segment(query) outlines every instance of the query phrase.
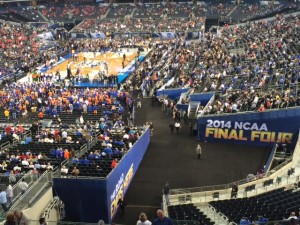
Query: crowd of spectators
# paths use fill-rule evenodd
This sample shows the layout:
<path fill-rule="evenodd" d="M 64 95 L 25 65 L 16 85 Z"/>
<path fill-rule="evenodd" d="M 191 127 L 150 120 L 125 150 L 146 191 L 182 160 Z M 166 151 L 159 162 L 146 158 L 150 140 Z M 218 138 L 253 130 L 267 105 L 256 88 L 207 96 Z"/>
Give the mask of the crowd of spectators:
<path fill-rule="evenodd" d="M 297 8 L 296 4 L 290 3 L 271 4 L 269 4 L 263 5 L 258 2 L 252 2 L 254 3 L 249 3 L 241 4 L 231 15 L 232 18 L 237 21 L 246 21 L 250 19 L 252 19 L 273 13 L 279 12 L 280 10 L 288 8 Z"/>
<path fill-rule="evenodd" d="M 121 18 L 125 18 L 124 17 L 129 15 L 133 12 L 134 6 L 130 5 L 119 5 L 115 6 L 111 6 L 109 11 L 106 17 L 109 19 Z"/>
<path fill-rule="evenodd" d="M 203 30 L 205 20 L 204 17 L 197 17 L 193 18 L 178 18 L 174 19 L 166 18 L 162 19 L 156 18 L 151 19 L 149 18 L 139 19 L 135 18 L 119 19 L 114 19 L 114 21 L 109 20 L 105 20 L 94 22 L 96 21 L 90 21 L 84 22 L 83 26 L 89 29 L 84 32 L 94 32 L 113 33 L 111 32 L 118 33 L 129 33 L 133 32 L 140 33 L 144 33 L 167 32 L 179 32 L 196 31 Z"/>
<path fill-rule="evenodd" d="M 299 17 L 293 17 L 285 18 L 278 16 L 274 21 L 250 23 L 243 26 L 227 28 L 223 29 L 221 35 L 216 35 L 212 33 L 206 33 L 201 42 L 187 45 L 182 45 L 177 41 L 177 45 L 171 51 L 165 64 L 165 68 L 169 67 L 177 70 L 172 73 L 169 69 L 165 74 L 171 74 L 175 81 L 169 85 L 169 88 L 186 87 L 194 88 L 195 91 L 210 91 L 219 92 L 221 97 L 215 100 L 206 113 L 217 113 L 256 110 L 262 111 L 266 109 L 277 108 L 292 107 L 298 104 L 298 94 L 297 90 L 299 66 L 299 45 L 294 41 L 299 39 L 298 33 L 299 21 Z M 188 68 L 190 62 L 193 66 Z M 173 59 L 172 54 L 176 56 Z M 284 31 L 288 31 L 289 35 Z"/>
<path fill-rule="evenodd" d="M 95 19 L 99 18 L 100 20 L 101 16 L 105 15 L 108 9 L 108 7 L 104 6 L 100 6 L 96 4 L 78 4 L 72 3 L 74 4 L 55 5 L 51 5 L 48 7 L 47 5 L 41 9 L 42 14 L 49 20 L 58 21 L 66 21 L 75 19 L 78 20 L 82 20 L 86 18 Z"/>

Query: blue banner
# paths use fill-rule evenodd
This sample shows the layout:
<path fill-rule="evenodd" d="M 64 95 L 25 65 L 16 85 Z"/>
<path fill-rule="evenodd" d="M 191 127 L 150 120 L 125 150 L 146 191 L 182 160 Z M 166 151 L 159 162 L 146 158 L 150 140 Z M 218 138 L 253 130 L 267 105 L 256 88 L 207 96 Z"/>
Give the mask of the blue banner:
<path fill-rule="evenodd" d="M 53 178 L 54 189 L 56 194 L 61 198 L 65 205 L 66 219 L 73 221 L 82 222 L 97 223 L 100 219 L 104 220 L 109 225 L 118 210 L 118 205 L 117 205 L 119 198 L 125 195 L 136 172 L 141 162 L 150 142 L 150 133 L 149 128 L 139 139 L 121 160 L 106 178 L 93 177 L 89 178 L 87 177 L 83 178 L 79 176 L 77 179 L 73 178 Z"/>
<path fill-rule="evenodd" d="M 159 37 L 165 39 L 171 39 L 176 37 L 177 36 L 175 32 L 161 32 L 157 33 L 153 33 L 152 36 L 153 37 Z"/>
<path fill-rule="evenodd" d="M 105 221 L 109 220 L 108 216 L 106 212 L 107 211 L 106 192 L 107 192 L 105 179 L 87 179 L 57 178 L 53 178 L 53 184 L 56 195 L 64 202 L 65 206 L 66 219 L 73 221 L 82 222 L 96 223 L 101 219 Z"/>
<path fill-rule="evenodd" d="M 276 110 L 262 112 L 242 113 L 213 116 L 206 116 L 198 119 L 198 138 L 200 141 L 219 142 L 224 143 L 245 144 L 261 146 L 268 146 L 273 144 L 271 143 L 284 143 L 293 144 L 299 131 L 300 123 L 300 109 L 294 109 Z"/>
<path fill-rule="evenodd" d="M 182 89 L 168 89 L 158 90 L 157 93 L 158 98 L 160 96 L 164 96 L 172 100 L 175 100 L 180 97 L 181 94 L 186 92 L 190 89 L 188 88 L 184 88 Z"/>
<path fill-rule="evenodd" d="M 196 101 L 200 102 L 202 106 L 205 106 L 215 94 L 211 92 L 207 92 L 209 93 L 202 93 L 190 94 L 190 101 Z"/>
<path fill-rule="evenodd" d="M 117 203 L 119 199 L 125 195 L 134 176 L 145 153 L 150 142 L 150 133 L 149 128 L 140 138 L 138 142 L 136 142 L 128 153 L 121 160 L 118 165 L 107 178 L 107 200 L 109 213 L 110 222 L 116 214 L 118 207 Z"/>
<path fill-rule="evenodd" d="M 90 33 L 91 37 L 91 38 L 95 39 L 99 38 L 97 39 L 102 39 L 106 38 L 106 35 L 102 32 L 98 32 L 96 33 Z"/>
<path fill-rule="evenodd" d="M 71 38 L 76 39 L 85 38 L 89 38 L 91 37 L 87 34 L 83 33 L 70 33 L 71 37 Z"/>

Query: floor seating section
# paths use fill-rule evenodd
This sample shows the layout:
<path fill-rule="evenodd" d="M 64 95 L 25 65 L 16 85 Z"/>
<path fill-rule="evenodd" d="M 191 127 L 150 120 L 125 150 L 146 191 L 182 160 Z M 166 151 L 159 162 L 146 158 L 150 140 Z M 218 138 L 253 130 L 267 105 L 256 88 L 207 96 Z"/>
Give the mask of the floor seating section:
<path fill-rule="evenodd" d="M 281 220 L 284 218 L 288 218 L 291 212 L 298 212 L 300 205 L 300 190 L 285 190 L 284 188 L 280 188 L 273 191 L 267 192 L 253 197 L 224 200 L 213 201 L 209 203 L 212 206 L 219 212 L 223 213 L 231 221 L 239 224 L 241 218 L 245 217 L 249 218 L 250 221 L 254 221 L 258 216 L 263 216 L 270 221 Z"/>
<path fill-rule="evenodd" d="M 115 154 L 114 150 L 117 149 L 121 150 L 121 148 L 124 148 L 129 149 L 129 141 L 124 140 L 123 137 L 123 133 L 112 133 L 111 140 L 114 140 L 110 143 L 112 143 L 112 149 L 114 153 L 110 157 L 106 156 L 101 156 L 101 158 L 99 159 L 89 159 L 90 152 L 96 152 L 94 151 L 103 152 L 105 147 L 103 146 L 102 145 L 102 141 L 98 141 L 90 150 L 81 157 L 81 159 L 87 159 L 90 161 L 87 163 L 83 163 L 73 164 L 73 166 L 69 167 L 68 174 L 70 177 L 74 166 L 80 170 L 80 176 L 102 177 L 106 177 L 111 171 L 112 169 L 111 165 L 113 159 L 118 159 L 118 161 L 122 159 L 122 154 Z M 124 145 L 119 145 L 119 141 L 122 141 L 120 140 L 124 141 Z M 133 145 L 135 141 L 132 141 Z"/>
<path fill-rule="evenodd" d="M 193 224 L 206 225 L 211 225 L 216 224 L 212 221 L 198 209 L 195 205 L 191 204 L 183 204 L 181 205 L 174 205 L 168 206 L 168 211 L 169 217 L 173 219 L 174 221 L 178 221 L 177 225 L 178 224 L 180 224 L 180 221 L 191 221 L 187 223 L 189 224 Z"/>

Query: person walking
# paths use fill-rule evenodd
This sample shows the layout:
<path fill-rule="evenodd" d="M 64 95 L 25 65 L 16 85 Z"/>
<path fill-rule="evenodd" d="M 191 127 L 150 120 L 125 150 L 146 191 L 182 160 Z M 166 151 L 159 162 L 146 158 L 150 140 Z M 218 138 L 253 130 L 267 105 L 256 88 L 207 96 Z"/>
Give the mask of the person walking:
<path fill-rule="evenodd" d="M 30 219 L 21 211 L 17 210 L 15 212 L 14 210 L 15 221 L 17 225 L 30 225 L 30 221 L 31 223 Z"/>
<path fill-rule="evenodd" d="M 125 210 L 126 204 L 123 198 L 124 197 L 120 197 L 118 201 L 118 205 L 121 211 L 121 216 L 123 217 L 125 213 Z"/>
<path fill-rule="evenodd" d="M 28 185 L 25 181 L 23 177 L 21 181 L 18 185 L 18 186 L 21 191 L 21 195 L 23 195 L 26 191 L 28 189 Z"/>
<path fill-rule="evenodd" d="M 178 120 L 175 124 L 176 133 L 178 136 L 179 132 L 180 128 L 181 128 L 181 125 L 179 121 Z"/>
<path fill-rule="evenodd" d="M 150 136 L 153 136 L 154 126 L 152 122 L 150 121 L 149 125 L 150 131 Z"/>
<path fill-rule="evenodd" d="M 201 159 L 202 153 L 202 149 L 199 143 L 196 148 L 197 158 L 200 159 Z"/>
<path fill-rule="evenodd" d="M 7 212 L 8 211 L 7 206 L 7 196 L 6 192 L 0 189 L 0 203 L 4 211 L 5 212 Z"/>
<path fill-rule="evenodd" d="M 169 126 L 171 133 L 172 135 L 174 133 L 175 125 L 174 126 L 174 121 L 172 120 Z"/>
<path fill-rule="evenodd" d="M 163 194 L 164 194 L 167 206 L 170 205 L 169 194 L 170 186 L 169 188 L 169 184 L 170 183 L 166 182 L 164 187 L 163 190 Z"/>
<path fill-rule="evenodd" d="M 141 212 L 139 218 L 139 220 L 138 220 L 136 225 L 152 225 L 151 220 L 150 222 L 147 218 L 147 215 L 143 212 Z"/>
<path fill-rule="evenodd" d="M 231 193 L 231 198 L 237 198 L 238 192 L 238 186 L 234 183 L 233 182 Z"/>
<path fill-rule="evenodd" d="M 13 203 L 12 201 L 13 197 L 13 190 L 11 185 L 9 184 L 7 184 L 6 195 L 7 193 L 7 198 L 9 205 L 9 207 L 11 207 Z"/>
<path fill-rule="evenodd" d="M 157 209 L 157 218 L 153 221 L 153 225 L 174 225 L 172 220 L 168 217 L 165 216 L 163 210 L 159 209 L 158 211 Z"/>

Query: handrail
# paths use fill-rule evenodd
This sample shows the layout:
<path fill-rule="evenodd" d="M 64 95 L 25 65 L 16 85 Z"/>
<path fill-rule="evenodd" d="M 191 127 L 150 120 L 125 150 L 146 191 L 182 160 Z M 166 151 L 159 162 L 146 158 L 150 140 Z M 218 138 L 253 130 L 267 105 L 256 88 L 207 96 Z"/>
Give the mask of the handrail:
<path fill-rule="evenodd" d="M 196 192 L 213 191 L 227 189 L 231 188 L 233 183 L 235 183 L 237 186 L 248 183 L 251 184 L 252 181 L 250 181 L 246 178 L 241 180 L 225 184 L 216 185 L 210 186 L 206 186 L 190 188 L 171 189 L 170 191 L 170 195 L 174 195 L 179 194 Z M 274 171 L 277 171 L 287 165 L 292 162 L 292 158 L 290 158 L 285 161 L 267 173 L 266 174 L 262 174 L 262 179 L 267 177 L 274 173 Z"/>
<path fill-rule="evenodd" d="M 187 193 L 197 192 L 216 191 L 225 190 L 231 188 L 233 183 L 234 183 L 238 186 L 244 184 L 248 184 L 250 185 L 259 180 L 249 181 L 247 178 L 238 181 L 227 184 L 225 184 L 210 186 L 199 187 L 189 188 L 171 189 L 170 191 L 170 195 L 174 195 L 178 194 L 179 191 L 183 191 Z M 264 174 L 260 177 L 260 180 L 264 180 L 268 179 L 271 175 L 275 174 L 275 179 L 277 175 L 277 179 L 279 177 L 277 171 L 280 171 L 282 168 L 287 167 L 291 167 L 295 166 L 293 162 L 297 163 L 299 155 L 298 151 L 300 151 L 300 137 L 299 135 L 293 156 L 289 158 L 285 161 L 268 172 Z"/>
<path fill-rule="evenodd" d="M 14 209 L 22 210 L 26 207 L 30 206 L 36 199 L 39 194 L 44 190 L 44 187 L 48 185 L 48 182 L 44 182 L 46 183 L 40 188 L 36 191 L 35 191 L 33 196 L 30 196 L 26 202 L 26 200 L 29 194 L 38 184 L 42 183 L 42 179 L 46 177 L 49 173 L 48 171 L 45 171 L 26 191 L 11 207 L 12 211 Z"/>
<path fill-rule="evenodd" d="M 1 150 L 5 149 L 5 148 L 10 146 L 10 142 L 8 141 L 6 142 L 2 144 L 1 144 L 0 148 Z"/>
<path fill-rule="evenodd" d="M 268 159 L 264 169 L 264 173 L 268 173 L 272 165 L 274 158 L 276 152 L 278 147 L 278 144 L 274 143 L 272 149 L 271 153 Z"/>
<path fill-rule="evenodd" d="M 57 210 L 58 211 L 63 208 L 64 208 L 64 204 L 58 196 L 55 196 L 49 203 L 47 207 L 45 209 L 41 215 L 41 218 L 44 218 L 49 219 L 51 209 L 52 210 L 55 206 Z M 59 219 L 59 220 L 63 218 L 61 218 L 61 213 L 57 213 L 60 218 Z"/>
<path fill-rule="evenodd" d="M 32 136 L 32 132 L 29 130 L 27 130 L 24 134 L 24 138 L 25 140 L 28 136 Z"/>

